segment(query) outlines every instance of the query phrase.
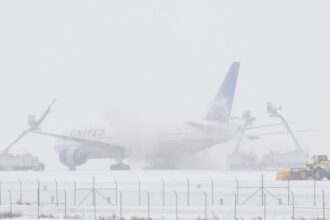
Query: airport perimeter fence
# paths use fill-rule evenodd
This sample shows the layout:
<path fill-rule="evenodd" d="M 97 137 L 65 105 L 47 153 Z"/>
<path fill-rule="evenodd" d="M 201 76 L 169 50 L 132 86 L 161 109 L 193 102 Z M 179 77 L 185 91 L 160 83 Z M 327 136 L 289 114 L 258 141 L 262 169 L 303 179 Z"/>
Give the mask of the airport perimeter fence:
<path fill-rule="evenodd" d="M 272 219 L 277 216 L 286 219 L 297 219 L 301 217 L 308 219 L 326 219 L 330 200 L 326 193 L 326 189 L 330 189 L 330 181 L 283 181 L 265 180 L 263 174 L 256 181 L 235 179 L 227 181 L 211 177 L 207 179 L 195 180 L 188 177 L 178 180 L 167 180 L 163 178 L 157 181 L 138 179 L 134 181 L 118 181 L 114 179 L 110 181 L 101 181 L 94 178 L 89 179 L 66 181 L 12 180 L 0 180 L 0 210 L 3 216 L 14 216 L 18 214 L 33 218 L 48 217 L 102 219 L 122 219 L 134 216 L 150 219 L 220 219 L 224 217 L 231 219 L 252 219 L 258 217 L 265 220 Z"/>

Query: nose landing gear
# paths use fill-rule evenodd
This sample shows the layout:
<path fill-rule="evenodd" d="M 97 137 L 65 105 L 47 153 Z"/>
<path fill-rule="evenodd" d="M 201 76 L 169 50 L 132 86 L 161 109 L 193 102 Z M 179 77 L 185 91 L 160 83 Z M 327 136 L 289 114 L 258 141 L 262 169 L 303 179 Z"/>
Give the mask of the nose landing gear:
<path fill-rule="evenodd" d="M 123 163 L 123 162 L 122 160 L 118 160 L 116 164 L 114 164 L 110 165 L 110 170 L 130 170 L 131 168 L 132 167 L 128 164 Z"/>
<path fill-rule="evenodd" d="M 76 171 L 76 166 L 68 166 L 68 170 L 71 171 Z"/>

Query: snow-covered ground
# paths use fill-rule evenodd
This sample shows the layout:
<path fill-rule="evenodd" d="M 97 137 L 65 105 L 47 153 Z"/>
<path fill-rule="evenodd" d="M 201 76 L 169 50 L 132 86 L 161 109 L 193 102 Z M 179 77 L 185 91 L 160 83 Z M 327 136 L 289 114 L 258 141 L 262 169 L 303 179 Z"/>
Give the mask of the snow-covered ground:
<path fill-rule="evenodd" d="M 38 194 L 39 196 L 39 214 L 45 216 L 54 216 L 62 219 L 65 215 L 65 206 L 67 216 L 78 216 L 85 219 L 94 219 L 94 215 L 99 216 L 122 216 L 128 218 L 135 216 L 159 219 L 189 219 L 206 218 L 233 219 L 235 214 L 235 194 L 238 198 L 236 210 L 237 216 L 246 219 L 251 219 L 259 217 L 263 219 L 266 212 L 266 219 L 291 219 L 293 214 L 293 194 L 295 199 L 294 208 L 294 215 L 298 217 L 317 218 L 323 216 L 323 202 L 322 193 L 325 189 L 325 208 L 330 202 L 330 198 L 327 194 L 327 190 L 330 189 L 330 181 L 275 181 L 275 171 L 269 171 L 148 171 L 119 171 L 99 172 L 95 171 L 57 172 L 44 171 L 46 172 L 2 172 L 0 177 L 1 185 L 1 212 L 7 212 L 22 213 L 24 218 L 36 218 L 38 214 Z M 327 217 L 330 210 L 324 209 Z M 10 207 L 10 195 L 12 204 Z"/>

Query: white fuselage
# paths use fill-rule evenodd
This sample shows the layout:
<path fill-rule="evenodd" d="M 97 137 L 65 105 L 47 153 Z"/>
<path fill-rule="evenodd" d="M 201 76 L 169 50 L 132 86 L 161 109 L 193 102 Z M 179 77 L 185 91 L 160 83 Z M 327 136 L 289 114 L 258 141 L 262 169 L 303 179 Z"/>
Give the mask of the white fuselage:
<path fill-rule="evenodd" d="M 201 129 L 187 125 L 184 126 L 180 129 L 175 130 L 175 132 L 167 132 L 158 134 L 150 140 L 134 140 L 134 138 L 127 138 L 130 140 L 121 142 L 125 148 L 125 158 L 129 159 L 136 162 L 142 161 L 153 166 L 153 164 L 165 162 L 170 158 L 186 157 L 200 151 L 204 150 L 217 144 L 226 142 L 238 134 L 239 130 L 239 126 L 235 124 L 225 123 L 211 123 L 202 121 L 197 125 L 206 126 L 209 130 Z M 63 160 L 62 152 L 66 152 L 66 148 L 74 148 L 87 155 L 88 159 L 105 158 L 110 158 L 119 159 L 113 156 L 113 152 L 105 147 L 100 147 L 86 143 L 80 143 L 59 139 L 55 147 L 56 151 L 59 153 L 61 161 Z M 97 129 L 79 129 L 70 131 L 69 135 L 74 137 L 87 138 L 97 140 L 101 140 L 104 142 L 112 143 L 116 142 L 113 136 L 110 136 L 108 130 L 103 128 L 99 128 Z"/>

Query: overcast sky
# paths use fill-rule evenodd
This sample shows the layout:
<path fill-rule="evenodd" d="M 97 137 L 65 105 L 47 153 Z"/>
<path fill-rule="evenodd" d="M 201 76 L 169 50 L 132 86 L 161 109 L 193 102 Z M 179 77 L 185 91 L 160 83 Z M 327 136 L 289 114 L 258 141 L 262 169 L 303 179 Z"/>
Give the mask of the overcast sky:
<path fill-rule="evenodd" d="M 302 145 L 312 153 L 330 153 L 330 85 L 330 1 L 285 0 L 267 1 L 244 0 L 236 1 L 137 1 L 0 1 L 0 8 L 0 121 L 0 145 L 4 148 L 26 125 L 26 116 L 30 114 L 41 114 L 53 98 L 58 99 L 53 111 L 42 127 L 47 131 L 65 132 L 71 129 L 112 122 L 137 124 L 154 123 L 160 126 L 166 123 L 198 119 L 203 116 L 222 81 L 232 61 L 241 61 L 241 68 L 233 111 L 233 115 L 240 115 L 244 109 L 251 109 L 260 124 L 277 121 L 268 118 L 265 109 L 265 102 L 271 101 L 284 107 L 283 113 L 293 124 L 294 129 L 315 128 L 320 131 L 297 135 Z M 26 148 L 45 161 L 52 161 L 51 168 L 61 167 L 53 147 L 54 139 L 30 135 L 17 145 L 18 149 Z M 284 135 L 245 144 L 262 148 L 281 146 L 293 147 L 292 140 Z M 231 150 L 230 143 L 213 150 L 220 154 Z"/>

